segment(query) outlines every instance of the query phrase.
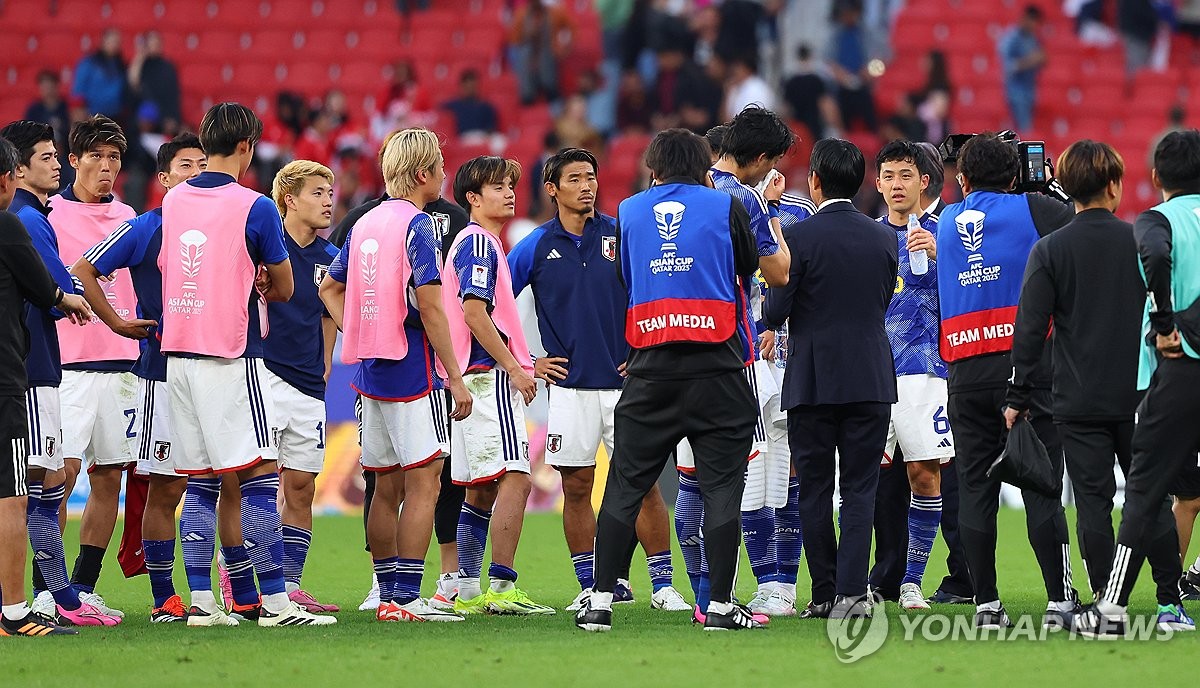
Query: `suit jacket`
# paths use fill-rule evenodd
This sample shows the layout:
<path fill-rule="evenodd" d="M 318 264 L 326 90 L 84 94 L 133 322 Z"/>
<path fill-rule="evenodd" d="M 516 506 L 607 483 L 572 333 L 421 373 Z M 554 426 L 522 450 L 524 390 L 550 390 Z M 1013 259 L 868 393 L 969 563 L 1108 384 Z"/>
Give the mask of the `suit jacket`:
<path fill-rule="evenodd" d="M 763 319 L 768 327 L 777 327 L 788 319 L 788 350 L 781 405 L 785 410 L 801 405 L 840 404 L 867 402 L 894 403 L 897 399 L 893 358 L 884 323 L 885 313 L 897 282 L 898 248 L 893 231 L 863 215 L 849 201 L 829 204 L 812 217 L 789 228 L 784 237 L 791 252 L 790 280 L 785 287 L 768 289 Z"/>

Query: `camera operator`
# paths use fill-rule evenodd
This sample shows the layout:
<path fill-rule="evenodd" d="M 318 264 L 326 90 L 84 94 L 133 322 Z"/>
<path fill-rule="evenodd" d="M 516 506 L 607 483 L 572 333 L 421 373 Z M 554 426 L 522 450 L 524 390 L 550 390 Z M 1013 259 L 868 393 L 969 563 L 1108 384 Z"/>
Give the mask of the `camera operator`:
<path fill-rule="evenodd" d="M 1069 222 L 1073 215 L 1071 207 L 1040 194 L 1010 194 L 1022 167 L 1017 148 L 988 132 L 969 139 L 958 154 L 959 181 L 965 200 L 947 207 L 940 217 L 937 234 L 938 290 L 941 313 L 940 353 L 948 365 L 948 417 L 955 431 L 960 491 L 960 535 L 975 588 L 976 628 L 997 628 L 1011 625 L 997 592 L 995 559 L 1000 480 L 987 477 L 987 470 L 1003 451 L 1007 432 L 1002 410 L 1011 369 L 1010 350 L 1022 276 L 1032 246 L 1039 239 Z M 1040 566 L 1049 600 L 1044 624 L 1067 627 L 1078 605 L 1071 581 L 1067 525 L 1059 498 L 1023 491 L 1029 538 Z M 1049 410 L 1049 359 L 1046 355 L 1040 368 L 1029 376 L 1033 388 L 1029 405 L 1032 421 L 1060 475 L 1063 469 L 1062 451 Z"/>

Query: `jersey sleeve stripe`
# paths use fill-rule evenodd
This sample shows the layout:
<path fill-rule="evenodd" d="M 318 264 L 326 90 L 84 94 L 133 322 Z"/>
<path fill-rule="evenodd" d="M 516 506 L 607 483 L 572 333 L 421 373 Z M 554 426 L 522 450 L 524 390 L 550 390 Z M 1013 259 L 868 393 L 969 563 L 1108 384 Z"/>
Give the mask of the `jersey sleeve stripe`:
<path fill-rule="evenodd" d="M 84 258 L 90 263 L 94 265 L 101 256 L 117 241 L 132 229 L 131 225 L 127 222 L 124 223 L 98 244 L 90 249 L 84 254 Z"/>

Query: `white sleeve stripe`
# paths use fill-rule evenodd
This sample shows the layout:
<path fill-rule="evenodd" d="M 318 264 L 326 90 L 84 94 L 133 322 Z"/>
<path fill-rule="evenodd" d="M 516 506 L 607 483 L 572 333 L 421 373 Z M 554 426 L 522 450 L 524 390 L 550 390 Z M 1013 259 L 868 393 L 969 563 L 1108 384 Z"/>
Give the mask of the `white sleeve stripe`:
<path fill-rule="evenodd" d="M 757 200 L 761 213 L 768 213 L 768 207 L 765 199 L 757 189 L 748 185 L 743 184 L 744 187 L 753 194 L 753 197 Z"/>
<path fill-rule="evenodd" d="M 84 254 L 84 258 L 94 265 L 97 260 L 117 241 L 123 236 L 131 230 L 131 225 L 127 222 L 124 223 L 114 231 L 100 243 L 90 249 Z"/>

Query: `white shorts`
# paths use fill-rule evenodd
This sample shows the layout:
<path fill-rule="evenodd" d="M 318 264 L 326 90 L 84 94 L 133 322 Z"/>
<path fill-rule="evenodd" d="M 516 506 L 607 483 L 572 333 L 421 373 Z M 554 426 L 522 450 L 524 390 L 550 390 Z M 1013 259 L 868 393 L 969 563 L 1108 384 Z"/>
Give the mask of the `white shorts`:
<path fill-rule="evenodd" d="M 361 403 L 362 468 L 368 471 L 388 471 L 398 467 L 406 470 L 423 466 L 447 455 L 447 438 L 445 395 L 442 391 L 436 390 L 425 396 L 408 402 L 383 401 L 362 396 Z"/>
<path fill-rule="evenodd" d="M 137 463 L 137 473 L 177 477 L 172 449 L 172 440 L 170 412 L 170 396 L 167 383 L 137 378 L 138 390 L 137 397 L 141 400 L 138 406 L 134 437 L 129 439 L 130 452 Z"/>
<path fill-rule="evenodd" d="M 893 405 L 882 465 L 890 465 L 898 443 L 905 462 L 924 461 L 938 459 L 942 463 L 948 463 L 955 454 L 953 437 L 947 415 L 947 381 L 932 374 L 898 376 L 897 381 L 898 401 Z"/>
<path fill-rule="evenodd" d="M 126 465 L 134 461 L 128 441 L 135 436 L 139 402 L 137 377 L 131 373 L 64 370 L 60 390 L 63 423 L 63 453 L 65 458 L 86 459 L 89 467 Z"/>
<path fill-rule="evenodd" d="M 569 468 L 595 466 L 597 450 L 602 442 L 611 460 L 614 438 L 614 412 L 621 395 L 621 389 L 608 390 L 580 389 L 552 386 L 548 390 L 548 414 L 545 462 L 551 466 Z"/>
<path fill-rule="evenodd" d="M 28 465 L 50 471 L 58 471 L 64 469 L 64 457 L 62 451 L 62 426 L 60 402 L 60 390 L 56 387 L 34 387 L 27 390 L 26 397 L 29 428 Z"/>
<path fill-rule="evenodd" d="M 520 393 L 511 386 L 508 374 L 500 369 L 464 375 L 464 380 L 473 400 L 472 412 L 465 420 L 451 422 L 452 465 L 451 477 L 454 484 L 467 485 L 487 483 L 496 480 L 509 471 L 529 474 L 530 470 L 529 445 L 524 414 L 524 401 Z"/>
<path fill-rule="evenodd" d="M 170 395 L 173 448 L 176 472 L 185 475 L 232 472 L 249 468 L 263 461 L 276 461 L 277 454 L 272 442 L 272 428 L 277 426 L 271 388 L 265 383 L 266 369 L 261 358 L 228 359 L 207 357 L 199 358 L 170 357 L 168 361 L 167 382 Z"/>
<path fill-rule="evenodd" d="M 278 457 L 278 467 L 317 474 L 322 471 L 325 455 L 326 419 L 326 409 L 324 401 L 305 394 L 280 377 L 267 370 L 266 377 L 269 381 L 276 412 L 276 424 L 272 429 L 272 438 Z"/>

